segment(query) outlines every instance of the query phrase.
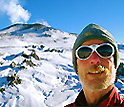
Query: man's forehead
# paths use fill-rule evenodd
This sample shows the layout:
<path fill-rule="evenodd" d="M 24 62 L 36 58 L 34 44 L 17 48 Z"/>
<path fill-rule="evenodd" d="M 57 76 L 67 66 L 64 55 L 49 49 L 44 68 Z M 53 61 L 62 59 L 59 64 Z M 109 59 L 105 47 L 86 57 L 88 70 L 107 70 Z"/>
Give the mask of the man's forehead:
<path fill-rule="evenodd" d="M 95 40 L 89 40 L 84 42 L 82 45 L 87 45 L 100 44 L 105 43 L 105 41 L 103 40 L 97 39 L 93 39 Z"/>

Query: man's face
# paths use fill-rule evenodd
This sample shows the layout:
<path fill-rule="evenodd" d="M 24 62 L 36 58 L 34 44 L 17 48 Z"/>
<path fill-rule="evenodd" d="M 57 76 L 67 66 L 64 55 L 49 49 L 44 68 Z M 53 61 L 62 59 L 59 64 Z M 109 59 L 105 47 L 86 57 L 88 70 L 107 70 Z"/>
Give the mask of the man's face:
<path fill-rule="evenodd" d="M 116 76 L 116 71 L 114 63 L 114 58 L 113 56 L 109 58 L 102 58 L 98 55 L 97 54 L 96 52 L 93 52 L 91 56 L 88 59 L 84 60 L 77 59 L 77 65 L 78 75 L 82 83 L 83 87 L 93 89 L 93 90 L 98 89 L 106 89 L 106 88 L 114 83 Z M 90 40 L 85 42 L 81 45 L 88 45 L 99 44 L 106 43 L 102 40 Z"/>

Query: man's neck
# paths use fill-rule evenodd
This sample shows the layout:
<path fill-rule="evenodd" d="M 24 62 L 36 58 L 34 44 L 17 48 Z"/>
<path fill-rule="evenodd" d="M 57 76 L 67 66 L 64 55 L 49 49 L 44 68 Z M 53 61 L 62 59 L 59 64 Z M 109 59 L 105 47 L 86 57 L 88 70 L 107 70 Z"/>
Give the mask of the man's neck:
<path fill-rule="evenodd" d="M 85 97 L 88 104 L 89 105 L 94 105 L 98 104 L 99 100 L 111 90 L 114 86 L 115 85 L 113 85 L 109 86 L 107 89 L 99 90 L 95 90 L 87 89 L 86 87 L 86 90 L 84 86 L 83 88 Z"/>

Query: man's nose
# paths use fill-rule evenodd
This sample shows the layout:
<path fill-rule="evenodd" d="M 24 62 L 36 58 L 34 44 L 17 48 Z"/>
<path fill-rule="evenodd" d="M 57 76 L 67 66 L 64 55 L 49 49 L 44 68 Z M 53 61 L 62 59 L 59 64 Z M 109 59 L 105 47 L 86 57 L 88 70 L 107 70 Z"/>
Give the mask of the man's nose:
<path fill-rule="evenodd" d="M 90 59 L 90 64 L 93 65 L 100 64 L 101 60 L 100 61 L 100 56 L 95 52 L 93 52 Z"/>

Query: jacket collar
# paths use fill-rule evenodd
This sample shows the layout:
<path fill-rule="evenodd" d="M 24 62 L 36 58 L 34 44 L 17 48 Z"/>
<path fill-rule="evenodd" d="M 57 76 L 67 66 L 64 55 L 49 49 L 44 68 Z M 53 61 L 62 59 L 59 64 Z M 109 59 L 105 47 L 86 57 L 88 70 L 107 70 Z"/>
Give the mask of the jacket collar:
<path fill-rule="evenodd" d="M 110 103 L 112 99 L 115 94 L 116 92 L 117 94 L 115 87 L 113 87 L 106 95 L 101 98 L 96 106 L 101 106 L 99 105 L 104 106 L 110 105 L 108 104 Z M 75 105 L 78 106 L 88 106 L 88 104 L 85 98 L 84 91 L 82 90 L 77 97 L 75 101 Z"/>

